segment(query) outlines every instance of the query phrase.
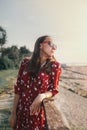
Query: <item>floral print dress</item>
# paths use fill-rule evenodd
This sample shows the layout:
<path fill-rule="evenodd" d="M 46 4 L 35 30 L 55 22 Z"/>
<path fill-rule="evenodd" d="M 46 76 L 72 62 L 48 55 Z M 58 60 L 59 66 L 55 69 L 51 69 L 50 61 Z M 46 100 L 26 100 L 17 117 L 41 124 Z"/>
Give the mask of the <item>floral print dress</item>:
<path fill-rule="evenodd" d="M 17 117 L 16 124 L 14 130 L 47 130 L 46 125 L 47 122 L 46 121 L 45 111 L 44 109 L 43 102 L 41 105 L 41 109 L 39 114 L 37 113 L 34 115 L 30 115 L 30 106 L 39 93 L 44 93 L 48 91 L 52 92 L 52 94 L 53 96 L 58 93 L 58 83 L 61 71 L 61 68 L 59 63 L 55 61 L 52 62 L 52 72 L 49 74 L 48 74 L 44 71 L 43 66 L 40 70 L 37 77 L 34 78 L 34 77 L 29 78 L 29 75 L 27 71 L 26 70 L 27 62 L 30 60 L 26 58 L 21 62 L 21 63 L 19 71 L 17 80 L 15 85 L 14 86 L 15 94 L 19 94 L 20 96 L 17 108 Z"/>

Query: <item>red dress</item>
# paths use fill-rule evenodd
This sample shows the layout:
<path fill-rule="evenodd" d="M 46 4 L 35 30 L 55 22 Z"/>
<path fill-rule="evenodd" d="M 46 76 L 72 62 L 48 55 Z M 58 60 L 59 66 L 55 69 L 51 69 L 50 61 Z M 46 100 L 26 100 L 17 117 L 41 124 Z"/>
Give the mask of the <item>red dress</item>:
<path fill-rule="evenodd" d="M 44 107 L 42 102 L 40 113 L 35 115 L 30 116 L 30 106 L 39 93 L 43 93 L 48 91 L 52 92 L 52 94 L 53 96 L 58 93 L 58 89 L 57 91 L 59 78 L 60 76 L 61 68 L 59 63 L 55 61 L 52 62 L 52 72 L 49 74 L 48 74 L 44 71 L 43 67 L 41 68 L 37 77 L 29 79 L 29 75 L 27 71 L 26 72 L 26 67 L 27 63 L 29 60 L 25 58 L 21 63 L 16 84 L 14 86 L 15 94 L 19 94 L 20 96 L 17 109 L 17 118 L 16 125 L 14 129 L 15 130 L 47 130 L 46 125 L 46 121 Z"/>

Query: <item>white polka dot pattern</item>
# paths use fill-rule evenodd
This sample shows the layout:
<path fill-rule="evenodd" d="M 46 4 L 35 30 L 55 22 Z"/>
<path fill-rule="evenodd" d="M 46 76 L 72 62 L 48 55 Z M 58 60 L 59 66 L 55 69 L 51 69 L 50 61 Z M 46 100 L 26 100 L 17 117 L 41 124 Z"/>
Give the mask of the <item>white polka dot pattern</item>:
<path fill-rule="evenodd" d="M 58 84 L 61 71 L 61 68 L 59 63 L 55 61 L 55 62 L 52 63 L 52 72 L 49 74 L 42 70 L 43 66 L 39 72 L 38 77 L 32 77 L 30 81 L 29 76 L 27 72 L 27 71 L 24 70 L 26 67 L 28 60 L 24 59 L 21 64 L 18 75 L 17 81 L 15 85 L 14 84 L 15 93 L 20 95 L 20 97 L 17 110 L 17 120 L 16 127 L 13 129 L 16 130 L 46 130 L 45 118 L 43 105 L 41 105 L 41 110 L 39 114 L 38 113 L 34 114 L 36 115 L 30 116 L 30 105 L 31 105 L 33 101 L 39 93 L 44 93 L 48 91 L 52 92 L 52 94 L 53 96 L 58 93 Z"/>

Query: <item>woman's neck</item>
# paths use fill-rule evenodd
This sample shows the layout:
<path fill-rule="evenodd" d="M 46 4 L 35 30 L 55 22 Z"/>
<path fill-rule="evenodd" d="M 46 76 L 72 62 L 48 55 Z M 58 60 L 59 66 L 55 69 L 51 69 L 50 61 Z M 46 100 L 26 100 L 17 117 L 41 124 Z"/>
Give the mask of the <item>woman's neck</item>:
<path fill-rule="evenodd" d="M 43 57 L 45 56 L 41 57 L 40 63 L 42 64 L 49 58 L 47 57 Z"/>
<path fill-rule="evenodd" d="M 40 63 L 43 64 L 48 58 L 48 56 L 42 53 L 40 53 Z"/>

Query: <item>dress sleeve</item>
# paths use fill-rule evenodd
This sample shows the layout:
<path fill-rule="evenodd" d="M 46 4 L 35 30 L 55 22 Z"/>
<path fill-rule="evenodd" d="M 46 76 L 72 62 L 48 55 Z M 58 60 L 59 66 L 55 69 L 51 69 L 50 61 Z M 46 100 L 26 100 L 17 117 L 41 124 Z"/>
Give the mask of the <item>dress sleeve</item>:
<path fill-rule="evenodd" d="M 51 80 L 51 84 L 49 86 L 48 91 L 51 91 L 52 92 L 52 96 L 56 95 L 58 92 L 58 88 L 59 80 L 61 72 L 61 67 L 60 63 L 56 62 L 54 62 L 52 63 L 52 67 Z"/>
<path fill-rule="evenodd" d="M 21 81 L 22 74 L 26 64 L 26 61 L 29 59 L 25 58 L 21 61 L 20 65 L 17 78 L 16 81 L 16 83 L 14 85 L 14 93 L 17 94 L 21 95 L 22 89 L 21 91 L 21 87 L 22 79 Z"/>

